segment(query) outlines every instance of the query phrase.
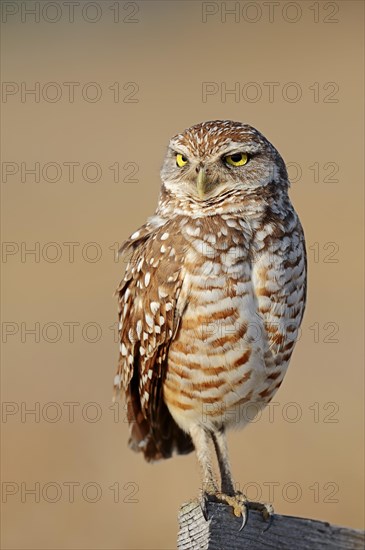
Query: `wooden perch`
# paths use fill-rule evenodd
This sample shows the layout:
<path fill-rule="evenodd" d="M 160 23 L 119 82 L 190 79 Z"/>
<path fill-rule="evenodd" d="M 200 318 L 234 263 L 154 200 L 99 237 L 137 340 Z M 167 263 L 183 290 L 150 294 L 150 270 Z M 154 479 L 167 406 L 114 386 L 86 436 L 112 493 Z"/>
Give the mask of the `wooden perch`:
<path fill-rule="evenodd" d="M 323 550 L 364 550 L 364 533 L 360 531 L 337 526 L 324 522 L 308 519 L 274 514 L 268 529 L 261 513 L 250 510 L 247 523 L 243 530 L 239 531 L 243 520 L 234 516 L 230 508 L 227 504 L 207 502 L 208 521 L 204 517 L 200 505 L 196 500 L 185 504 L 181 507 L 179 518 L 178 550 Z"/>

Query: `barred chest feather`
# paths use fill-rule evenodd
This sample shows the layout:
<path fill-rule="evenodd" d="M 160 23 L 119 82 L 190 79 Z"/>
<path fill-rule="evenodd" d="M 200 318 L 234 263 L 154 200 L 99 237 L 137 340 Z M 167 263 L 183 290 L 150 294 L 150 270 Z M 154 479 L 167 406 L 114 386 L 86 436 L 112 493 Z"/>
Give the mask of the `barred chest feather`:
<path fill-rule="evenodd" d="M 300 252 L 301 235 L 296 215 L 292 212 L 281 225 L 239 218 L 226 215 L 180 221 L 179 231 L 184 251 L 184 258 L 181 275 L 183 281 L 176 307 L 179 320 L 168 351 L 166 376 L 163 388 L 164 399 L 174 419 L 185 432 L 196 422 L 209 428 L 241 426 L 254 417 L 257 412 L 268 403 L 280 385 L 286 371 L 303 311 L 305 257 Z M 297 308 L 300 298 L 303 306 Z"/>

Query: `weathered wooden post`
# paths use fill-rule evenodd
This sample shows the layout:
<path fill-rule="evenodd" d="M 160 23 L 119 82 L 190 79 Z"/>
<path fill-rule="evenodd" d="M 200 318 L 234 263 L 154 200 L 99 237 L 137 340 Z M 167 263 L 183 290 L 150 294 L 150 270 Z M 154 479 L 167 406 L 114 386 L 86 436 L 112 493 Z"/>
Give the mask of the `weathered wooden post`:
<path fill-rule="evenodd" d="M 240 531 L 242 520 L 234 516 L 229 506 L 221 503 L 207 502 L 208 521 L 204 518 L 200 505 L 196 500 L 182 505 L 179 516 L 178 550 L 365 550 L 365 540 L 364 533 L 358 530 L 333 525 L 320 521 L 290 516 L 274 515 L 269 525 L 264 520 L 260 512 L 250 511 L 246 526 Z"/>

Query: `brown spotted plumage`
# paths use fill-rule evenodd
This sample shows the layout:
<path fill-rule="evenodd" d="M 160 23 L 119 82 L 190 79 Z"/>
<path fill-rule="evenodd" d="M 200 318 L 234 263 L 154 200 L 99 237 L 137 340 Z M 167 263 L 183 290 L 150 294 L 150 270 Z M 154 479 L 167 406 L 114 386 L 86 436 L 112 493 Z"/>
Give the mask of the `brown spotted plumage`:
<path fill-rule="evenodd" d="M 131 434 L 130 443 L 133 450 L 142 451 L 147 461 L 170 457 L 173 452 L 186 453 L 196 448 L 206 487 L 216 490 L 208 447 L 209 438 L 213 440 L 221 472 L 222 491 L 229 495 L 234 493 L 224 435 L 226 428 L 244 425 L 271 400 L 283 380 L 295 343 L 305 307 L 306 287 L 306 257 L 303 230 L 287 194 L 289 184 L 285 164 L 276 149 L 255 129 L 245 124 L 229 121 L 211 121 L 194 126 L 171 139 L 161 174 L 162 186 L 159 204 L 155 214 L 123 244 L 121 252 L 130 256 L 124 279 L 118 288 L 120 321 L 120 360 L 115 385 L 126 393 Z"/>

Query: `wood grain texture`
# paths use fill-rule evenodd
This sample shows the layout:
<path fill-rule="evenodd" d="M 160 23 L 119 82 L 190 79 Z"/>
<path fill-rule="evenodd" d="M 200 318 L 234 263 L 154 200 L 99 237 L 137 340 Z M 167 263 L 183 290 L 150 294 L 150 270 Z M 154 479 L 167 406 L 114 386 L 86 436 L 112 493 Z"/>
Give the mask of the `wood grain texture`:
<path fill-rule="evenodd" d="M 182 505 L 179 516 L 178 550 L 292 550 L 363 550 L 365 546 L 364 533 L 360 531 L 333 525 L 321 521 L 275 514 L 268 529 L 260 513 L 251 511 L 245 528 L 239 532 L 242 521 L 233 515 L 231 509 L 225 504 L 208 502 L 207 506 L 208 522 L 204 518 L 200 505 L 196 500 Z"/>

